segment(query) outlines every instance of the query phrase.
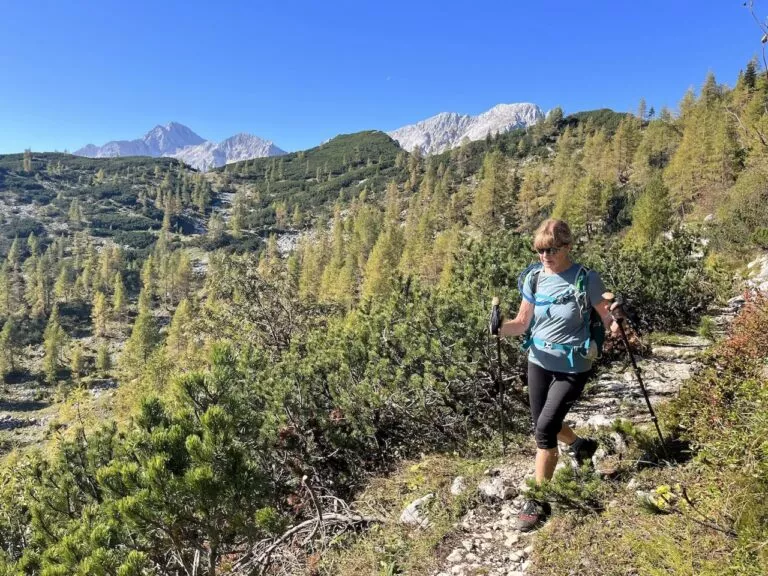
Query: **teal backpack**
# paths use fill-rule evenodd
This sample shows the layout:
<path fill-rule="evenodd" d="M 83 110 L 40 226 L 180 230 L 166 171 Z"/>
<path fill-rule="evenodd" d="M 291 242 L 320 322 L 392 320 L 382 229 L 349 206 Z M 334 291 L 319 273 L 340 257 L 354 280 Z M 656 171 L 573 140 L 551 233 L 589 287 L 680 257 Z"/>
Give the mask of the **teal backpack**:
<path fill-rule="evenodd" d="M 575 283 L 570 289 L 556 297 L 540 294 L 536 294 L 539 276 L 543 268 L 539 262 L 525 269 L 518 278 L 518 287 L 522 297 L 537 306 L 543 306 L 547 308 L 553 304 L 563 303 L 572 298 L 578 302 L 582 314 L 584 325 L 584 335 L 581 344 L 564 344 L 546 341 L 533 337 L 534 316 L 523 339 L 522 350 L 526 351 L 534 344 L 540 348 L 566 351 L 571 368 L 574 366 L 574 352 L 594 361 L 602 356 L 603 346 L 605 341 L 606 331 L 602 320 L 590 301 L 588 295 L 588 279 L 590 270 L 583 266 L 578 271 Z M 532 277 L 532 299 L 526 296 L 522 287 L 529 272 Z"/>

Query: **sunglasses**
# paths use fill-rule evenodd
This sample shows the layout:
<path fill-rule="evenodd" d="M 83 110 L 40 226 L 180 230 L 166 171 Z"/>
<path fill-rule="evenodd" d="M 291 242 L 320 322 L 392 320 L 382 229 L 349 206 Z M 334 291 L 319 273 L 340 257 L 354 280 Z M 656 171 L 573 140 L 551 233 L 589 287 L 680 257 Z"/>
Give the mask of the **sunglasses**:
<path fill-rule="evenodd" d="M 533 250 L 540 255 L 554 255 L 558 253 L 563 248 L 561 247 L 548 247 L 550 248 L 537 249 Z"/>

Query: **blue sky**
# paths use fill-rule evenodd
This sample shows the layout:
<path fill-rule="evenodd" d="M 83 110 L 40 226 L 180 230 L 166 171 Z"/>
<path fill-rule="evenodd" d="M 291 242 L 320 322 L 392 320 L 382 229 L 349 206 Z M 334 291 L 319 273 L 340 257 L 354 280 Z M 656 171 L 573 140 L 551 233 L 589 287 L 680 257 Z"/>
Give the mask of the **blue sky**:
<path fill-rule="evenodd" d="M 28 147 L 37 150 L 73 150 L 88 143 L 137 138 L 155 125 L 174 120 L 185 124 L 205 138 L 217 141 L 243 130 L 271 140 L 288 151 L 309 148 L 334 135 L 368 129 L 390 130 L 444 111 L 477 114 L 500 102 L 534 101 L 545 110 L 560 105 L 567 113 L 601 107 L 633 111 L 642 96 L 655 108 L 675 107 L 689 86 L 699 87 L 710 70 L 722 83 L 733 84 L 740 68 L 760 50 L 760 32 L 740 0 L 556 1 L 475 0 L 466 2 L 333 0 L 228 1 L 1 0 L 0 5 L 0 153 L 19 152 Z M 768 17 L 768 1 L 757 1 L 757 11 Z"/>

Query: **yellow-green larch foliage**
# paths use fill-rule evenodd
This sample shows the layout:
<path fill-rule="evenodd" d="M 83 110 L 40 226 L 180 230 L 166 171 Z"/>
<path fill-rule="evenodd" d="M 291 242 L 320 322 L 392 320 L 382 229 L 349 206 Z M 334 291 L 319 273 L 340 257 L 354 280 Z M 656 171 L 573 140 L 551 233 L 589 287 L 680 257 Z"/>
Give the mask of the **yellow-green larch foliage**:
<path fill-rule="evenodd" d="M 16 347 L 14 340 L 14 324 L 13 319 L 10 315 L 6 320 L 0 333 L 0 380 L 15 369 Z"/>
<path fill-rule="evenodd" d="M 500 151 L 494 150 L 485 155 L 483 162 L 480 182 L 476 190 L 471 210 L 470 222 L 483 234 L 489 234 L 507 225 L 513 220 L 514 200 L 510 183 L 510 173 L 503 155 Z"/>
<path fill-rule="evenodd" d="M 650 244 L 663 232 L 669 228 L 672 211 L 668 191 L 659 173 L 651 178 L 635 204 L 632 214 L 632 226 L 625 239 L 625 243 L 630 246 L 641 248 Z"/>
<path fill-rule="evenodd" d="M 552 205 L 550 192 L 551 182 L 551 177 L 545 169 L 539 166 L 529 166 L 522 170 L 522 180 L 516 210 L 516 216 L 521 230 L 532 233 L 551 209 Z"/>
<path fill-rule="evenodd" d="M 106 375 L 111 368 L 111 358 L 108 345 L 106 341 L 102 340 L 97 351 L 96 364 L 96 368 L 102 376 Z"/>
<path fill-rule="evenodd" d="M 96 291 L 94 297 L 92 309 L 92 321 L 95 334 L 100 337 L 106 336 L 107 331 L 107 325 L 109 314 L 109 308 L 106 296 L 100 291 Z"/>
<path fill-rule="evenodd" d="M 70 354 L 70 370 L 75 380 L 79 380 L 85 373 L 86 360 L 84 348 L 80 342 L 76 342 L 72 344 Z"/>
<path fill-rule="evenodd" d="M 640 142 L 641 137 L 640 130 L 640 122 L 635 116 L 626 116 L 620 123 L 613 138 L 614 164 L 616 171 L 616 177 L 619 183 L 623 184 L 629 181 L 631 174 L 631 169 L 636 149 Z"/>
<path fill-rule="evenodd" d="M 46 381 L 51 384 L 55 383 L 59 369 L 61 368 L 61 357 L 66 344 L 66 335 L 60 324 L 58 305 L 54 305 L 44 333 L 44 348 L 45 352 L 43 362 L 43 368 Z"/>
<path fill-rule="evenodd" d="M 121 272 L 116 272 L 114 277 L 113 284 L 112 309 L 118 319 L 122 318 L 126 308 L 126 294 Z"/>
<path fill-rule="evenodd" d="M 669 189 L 674 208 L 682 214 L 690 213 L 694 208 L 709 210 L 714 198 L 733 183 L 737 174 L 738 148 L 734 118 L 728 113 L 723 104 L 726 97 L 711 73 L 703 86 L 699 100 L 691 103 L 689 94 L 681 105 L 680 127 L 682 131 L 682 139 L 664 174 L 664 180 Z"/>

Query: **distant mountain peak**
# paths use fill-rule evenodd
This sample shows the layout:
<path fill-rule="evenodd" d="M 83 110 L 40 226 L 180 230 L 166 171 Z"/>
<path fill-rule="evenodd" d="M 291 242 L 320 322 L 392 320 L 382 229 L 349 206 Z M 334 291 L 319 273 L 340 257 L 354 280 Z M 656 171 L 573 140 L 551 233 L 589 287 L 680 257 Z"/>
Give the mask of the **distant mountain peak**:
<path fill-rule="evenodd" d="M 178 158 L 197 169 L 206 170 L 226 164 L 258 157 L 281 155 L 286 153 L 271 142 L 243 132 L 237 134 L 218 143 L 207 141 L 183 124 L 172 121 L 164 125 L 158 124 L 139 139 L 127 141 L 111 141 L 101 146 L 89 144 L 73 153 L 77 155 L 97 158 L 123 156 L 148 156 L 155 157 L 166 156 Z"/>
<path fill-rule="evenodd" d="M 515 103 L 509 104 L 501 103 L 476 116 L 462 115 L 455 112 L 443 112 L 424 120 L 387 133 L 409 152 L 417 147 L 424 154 L 440 153 L 460 145 L 464 139 L 477 140 L 484 138 L 489 134 L 504 133 L 513 129 L 531 126 L 544 118 L 544 114 L 537 105 L 529 103 Z"/>

